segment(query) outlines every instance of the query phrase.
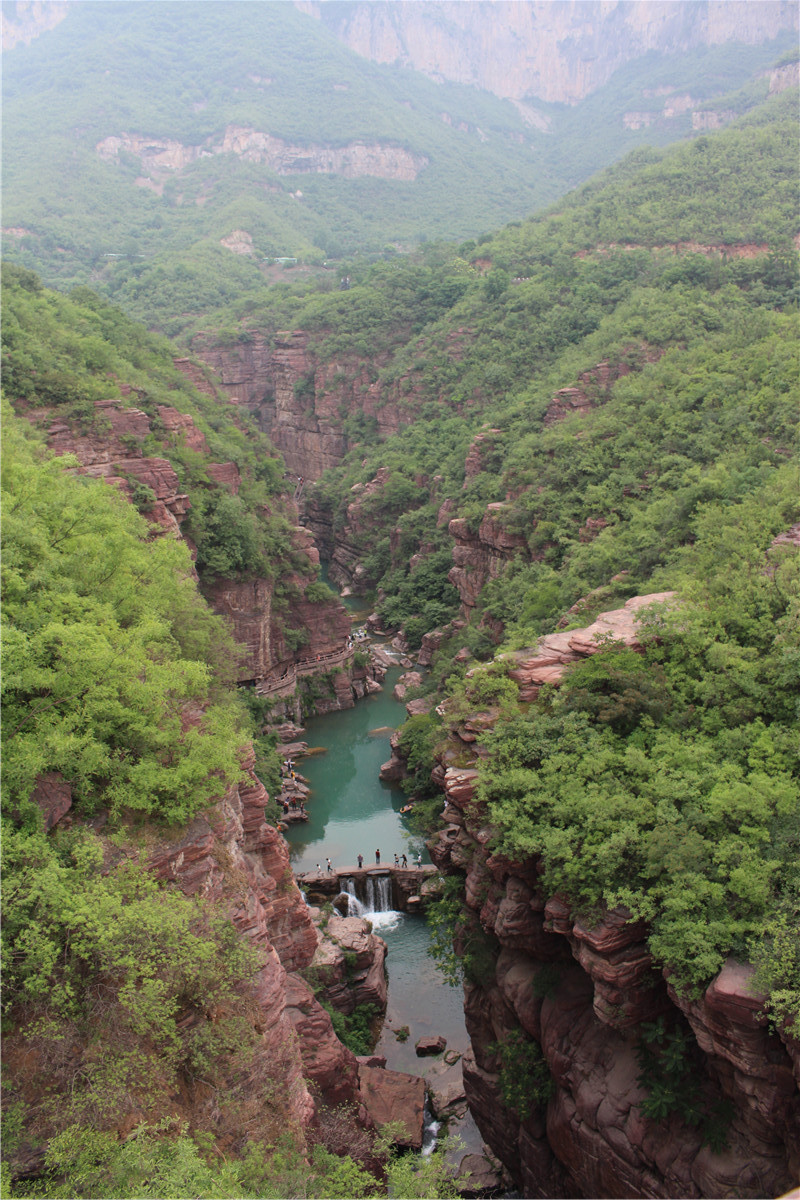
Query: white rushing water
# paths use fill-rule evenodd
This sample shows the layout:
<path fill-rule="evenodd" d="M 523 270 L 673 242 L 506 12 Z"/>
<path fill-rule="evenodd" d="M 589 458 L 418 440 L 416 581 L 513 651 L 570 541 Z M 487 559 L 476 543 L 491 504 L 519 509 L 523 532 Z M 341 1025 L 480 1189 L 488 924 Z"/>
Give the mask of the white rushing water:
<path fill-rule="evenodd" d="M 364 901 L 358 898 L 355 880 L 351 878 L 344 879 L 342 896 L 347 900 L 347 916 L 361 917 L 369 920 L 374 929 L 381 931 L 396 928 L 403 918 L 403 914 L 392 907 L 392 885 L 390 875 L 368 876 L 364 882 Z"/>

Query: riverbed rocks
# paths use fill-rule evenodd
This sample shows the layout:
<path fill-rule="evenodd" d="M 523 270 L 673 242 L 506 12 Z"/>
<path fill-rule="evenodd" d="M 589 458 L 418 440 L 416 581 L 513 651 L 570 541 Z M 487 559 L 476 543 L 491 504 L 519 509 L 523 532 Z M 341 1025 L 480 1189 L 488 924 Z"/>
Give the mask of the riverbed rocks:
<path fill-rule="evenodd" d="M 423 679 L 422 675 L 416 671 L 408 671 L 403 674 L 395 685 L 393 691 L 394 698 L 400 702 L 404 702 L 409 691 L 421 686 Z"/>
<path fill-rule="evenodd" d="M 415 1052 L 418 1057 L 431 1056 L 443 1053 L 446 1048 L 447 1043 L 445 1038 L 441 1035 L 430 1035 L 419 1039 L 415 1044 Z"/>
<path fill-rule="evenodd" d="M 456 1183 L 459 1193 L 466 1200 L 470 1198 L 488 1198 L 501 1195 L 513 1190 L 513 1181 L 498 1160 L 487 1154 L 467 1154 L 460 1160 Z"/>

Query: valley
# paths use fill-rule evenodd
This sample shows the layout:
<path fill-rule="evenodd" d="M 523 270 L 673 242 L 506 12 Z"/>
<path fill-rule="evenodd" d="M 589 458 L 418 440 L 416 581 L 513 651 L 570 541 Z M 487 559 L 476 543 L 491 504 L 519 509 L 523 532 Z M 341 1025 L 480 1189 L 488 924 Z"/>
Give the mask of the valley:
<path fill-rule="evenodd" d="M 231 5 L 228 26 L 210 3 L 187 34 L 179 5 L 73 6 L 16 14 L 19 41 L 7 52 L 3 296 L 3 1189 L 10 1197 L 49 1196 L 755 1197 L 793 1195 L 800 1179 L 800 791 L 796 739 L 800 622 L 798 150 L 795 17 L 784 4 L 735 5 L 743 23 L 732 41 L 733 6 L 642 5 L 613 28 L 570 9 L 575 47 L 604 46 L 579 70 L 549 5 L 321 5 Z M 542 44 L 501 80 L 477 53 L 464 75 L 457 48 L 508 7 L 503 36 L 523 38 L 513 20 L 537 21 Z M 236 54 L 215 64 L 211 48 L 224 31 Z"/>

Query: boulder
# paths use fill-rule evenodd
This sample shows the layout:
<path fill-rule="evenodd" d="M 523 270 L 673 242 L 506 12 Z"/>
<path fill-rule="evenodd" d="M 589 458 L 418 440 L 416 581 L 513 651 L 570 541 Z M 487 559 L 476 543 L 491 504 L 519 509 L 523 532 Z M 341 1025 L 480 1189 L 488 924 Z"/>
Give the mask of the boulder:
<path fill-rule="evenodd" d="M 415 1045 L 415 1050 L 418 1057 L 441 1054 L 445 1050 L 447 1043 L 445 1038 L 439 1034 L 425 1037 L 419 1039 Z"/>
<path fill-rule="evenodd" d="M 429 1093 L 431 1107 L 435 1117 L 440 1120 L 453 1116 L 463 1116 L 467 1109 L 467 1101 L 462 1077 L 449 1082 L 431 1086 Z"/>
<path fill-rule="evenodd" d="M 359 1065 L 359 1083 L 364 1105 L 377 1128 L 391 1122 L 399 1122 L 405 1127 L 405 1134 L 399 1137 L 397 1144 L 417 1150 L 421 1149 L 423 1137 L 425 1090 L 425 1082 L 422 1077 L 365 1065 Z"/>
<path fill-rule="evenodd" d="M 462 1197 L 491 1197 L 508 1191 L 511 1185 L 511 1179 L 498 1161 L 481 1154 L 467 1154 L 460 1160 L 456 1185 Z"/>

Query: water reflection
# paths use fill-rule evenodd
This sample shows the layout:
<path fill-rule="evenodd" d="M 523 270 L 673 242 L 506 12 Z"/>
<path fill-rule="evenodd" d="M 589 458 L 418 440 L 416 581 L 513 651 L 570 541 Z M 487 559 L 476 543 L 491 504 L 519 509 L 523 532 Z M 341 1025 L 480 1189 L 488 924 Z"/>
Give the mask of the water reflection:
<path fill-rule="evenodd" d="M 290 827 L 286 833 L 294 871 L 312 870 L 329 856 L 336 871 L 355 866 L 359 852 L 367 863 L 374 862 L 376 849 L 380 849 L 382 863 L 392 863 L 396 853 L 415 857 L 421 851 L 425 862 L 430 861 L 421 838 L 410 833 L 405 817 L 398 811 L 407 803 L 407 796 L 397 787 L 379 781 L 380 765 L 391 756 L 390 734 L 406 718 L 405 707 L 390 694 L 401 668 L 389 670 L 383 692 L 359 701 L 353 709 L 313 718 L 307 722 L 305 739 L 311 747 L 325 747 L 325 753 L 299 759 L 299 768 L 312 789 L 306 808 L 310 821 Z"/>

